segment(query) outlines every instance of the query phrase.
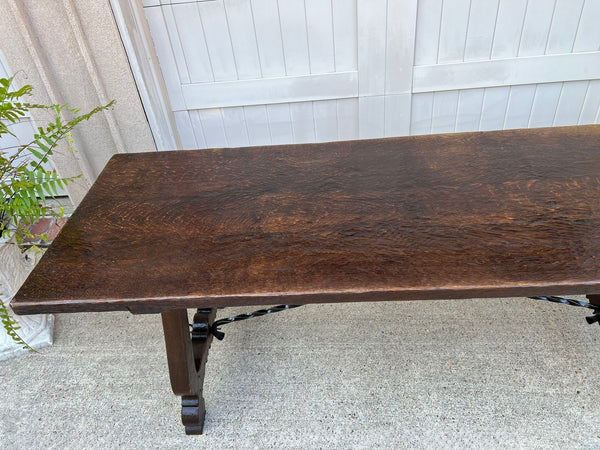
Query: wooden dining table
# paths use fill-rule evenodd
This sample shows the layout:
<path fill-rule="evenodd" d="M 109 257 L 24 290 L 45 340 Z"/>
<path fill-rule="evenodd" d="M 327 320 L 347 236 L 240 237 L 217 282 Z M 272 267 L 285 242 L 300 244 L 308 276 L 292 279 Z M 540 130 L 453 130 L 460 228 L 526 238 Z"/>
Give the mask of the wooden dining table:
<path fill-rule="evenodd" d="M 182 420 L 188 434 L 201 434 L 206 410 L 202 394 L 208 349 L 219 328 L 214 326 L 217 309 L 236 306 L 297 305 L 316 303 L 451 299 L 586 294 L 591 304 L 600 306 L 600 125 L 415 136 L 309 144 L 118 154 L 112 157 L 79 206 L 10 304 L 17 314 L 96 312 L 123 310 L 136 314 L 161 313 L 173 393 L 182 396 Z M 187 308 L 198 309 L 189 324 Z"/>

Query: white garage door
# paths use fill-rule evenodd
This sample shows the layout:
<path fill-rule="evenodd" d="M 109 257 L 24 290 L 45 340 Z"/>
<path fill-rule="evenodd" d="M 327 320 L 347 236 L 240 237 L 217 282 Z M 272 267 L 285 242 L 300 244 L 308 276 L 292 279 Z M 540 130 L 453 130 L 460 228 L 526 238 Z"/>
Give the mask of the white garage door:
<path fill-rule="evenodd" d="M 329 141 L 399 135 L 597 123 L 600 98 L 600 0 L 221 0 L 187 1 L 143 0 L 143 10 L 163 76 L 170 105 L 183 148 L 197 148 Z"/>

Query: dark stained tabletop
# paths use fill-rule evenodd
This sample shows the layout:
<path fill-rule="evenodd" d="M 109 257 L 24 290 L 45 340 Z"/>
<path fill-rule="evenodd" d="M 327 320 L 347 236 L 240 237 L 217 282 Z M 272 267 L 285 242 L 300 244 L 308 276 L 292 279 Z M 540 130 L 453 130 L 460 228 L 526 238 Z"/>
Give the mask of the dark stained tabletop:
<path fill-rule="evenodd" d="M 135 312 L 156 312 L 175 308 L 324 302 L 600 293 L 600 125 L 560 128 L 422 136 L 304 145 L 127 154 L 115 155 L 12 302 L 16 313 L 128 310 Z"/>

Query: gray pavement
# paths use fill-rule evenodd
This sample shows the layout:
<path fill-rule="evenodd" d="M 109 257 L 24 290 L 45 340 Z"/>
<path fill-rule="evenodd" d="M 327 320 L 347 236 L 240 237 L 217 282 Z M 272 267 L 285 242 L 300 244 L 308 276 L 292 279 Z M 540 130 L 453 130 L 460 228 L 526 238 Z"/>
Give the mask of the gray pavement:
<path fill-rule="evenodd" d="M 224 327 L 225 341 L 213 343 L 207 367 L 205 394 L 208 412 L 203 436 L 185 436 L 179 417 L 179 401 L 170 391 L 160 320 L 158 315 L 136 316 L 125 313 L 56 315 L 55 345 L 38 353 L 0 363 L 0 448 L 13 449 L 49 448 L 310 448 L 424 448 L 429 449 L 450 448 L 600 448 L 600 326 L 588 326 L 583 319 L 589 310 L 525 299 L 488 299 L 480 300 L 312 305 Z M 220 310 L 219 316 L 235 314 L 248 308 Z"/>

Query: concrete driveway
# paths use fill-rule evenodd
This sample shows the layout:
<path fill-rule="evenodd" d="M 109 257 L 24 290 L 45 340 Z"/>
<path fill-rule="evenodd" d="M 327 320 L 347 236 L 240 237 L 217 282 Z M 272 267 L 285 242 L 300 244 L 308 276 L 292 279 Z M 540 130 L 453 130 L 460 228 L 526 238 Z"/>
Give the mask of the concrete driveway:
<path fill-rule="evenodd" d="M 584 319 L 590 310 L 526 299 L 470 300 L 314 305 L 225 326 L 226 340 L 213 342 L 208 364 L 205 386 L 207 413 L 204 436 L 185 436 L 179 417 L 179 400 L 170 391 L 160 319 L 159 315 L 135 316 L 126 313 L 56 315 L 55 345 L 38 353 L 0 363 L 0 447 L 10 449 L 51 448 L 365 448 L 478 448 L 600 448 L 600 363 L 600 327 L 587 325 Z M 232 315 L 249 309 L 233 308 L 219 311 L 219 317 Z"/>

